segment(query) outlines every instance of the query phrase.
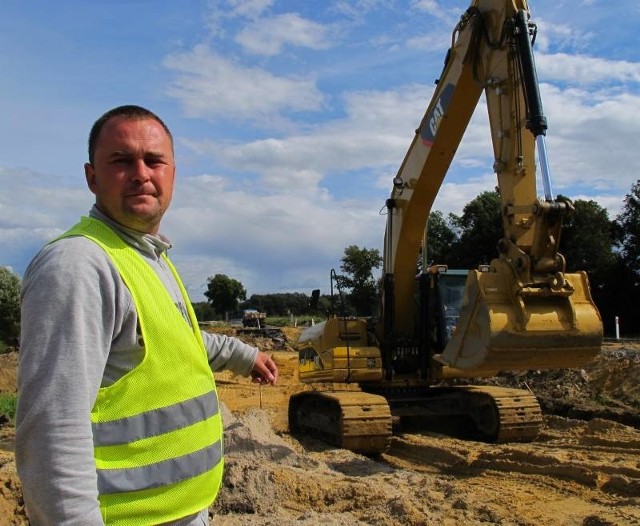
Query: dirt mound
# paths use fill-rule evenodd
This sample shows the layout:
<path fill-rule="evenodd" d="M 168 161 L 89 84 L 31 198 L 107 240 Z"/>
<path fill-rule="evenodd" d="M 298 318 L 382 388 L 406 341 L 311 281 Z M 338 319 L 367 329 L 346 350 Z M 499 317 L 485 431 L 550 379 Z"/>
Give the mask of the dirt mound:
<path fill-rule="evenodd" d="M 212 510 L 217 525 L 307 525 L 326 524 L 347 526 L 369 524 L 385 526 L 440 524 L 478 524 L 485 523 L 510 525 L 567 524 L 640 524 L 640 468 L 636 460 L 640 449 L 640 433 L 634 429 L 610 421 L 596 420 L 589 423 L 552 416 L 546 420 L 545 431 L 535 443 L 494 445 L 468 442 L 433 434 L 407 434 L 394 437 L 389 451 L 376 460 L 344 450 L 334 449 L 311 439 L 299 443 L 287 435 L 265 433 L 270 418 L 265 411 L 253 409 L 235 418 L 225 433 L 233 446 L 227 450 L 225 482 L 219 498 Z"/>

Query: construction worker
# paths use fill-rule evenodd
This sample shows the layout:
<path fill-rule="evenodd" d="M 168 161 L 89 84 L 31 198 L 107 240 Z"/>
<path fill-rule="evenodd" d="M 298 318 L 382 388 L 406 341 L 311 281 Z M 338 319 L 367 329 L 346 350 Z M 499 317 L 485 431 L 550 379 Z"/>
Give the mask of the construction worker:
<path fill-rule="evenodd" d="M 212 371 L 228 369 L 262 383 L 275 384 L 279 371 L 270 356 L 234 338 L 201 332 L 182 282 L 166 254 L 170 242 L 159 233 L 160 222 L 171 201 L 175 175 L 172 134 L 159 117 L 140 106 L 121 106 L 106 113 L 93 125 L 89 138 L 89 162 L 85 164 L 86 181 L 96 201 L 88 216 L 45 247 L 32 259 L 23 279 L 16 438 L 16 461 L 31 525 L 208 525 L 208 510 L 221 486 L 223 465 L 222 424 Z"/>

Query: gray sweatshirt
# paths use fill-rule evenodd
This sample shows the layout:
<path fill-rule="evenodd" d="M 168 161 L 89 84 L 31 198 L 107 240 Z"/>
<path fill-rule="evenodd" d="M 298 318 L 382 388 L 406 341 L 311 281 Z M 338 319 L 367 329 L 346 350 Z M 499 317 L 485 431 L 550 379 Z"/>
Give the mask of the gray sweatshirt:
<path fill-rule="evenodd" d="M 83 236 L 58 240 L 45 246 L 30 263 L 22 281 L 21 316 L 21 339 L 18 375 L 18 405 L 16 419 L 16 463 L 30 520 L 33 525 L 75 525 L 90 526 L 103 524 L 99 507 L 90 413 L 99 388 L 111 384 L 139 363 L 144 353 L 144 343 L 139 335 L 137 315 L 132 297 L 111 260 L 97 244 Z M 171 246 L 164 237 L 135 232 L 111 221 L 94 207 L 89 215 L 108 224 L 131 246 L 138 251 L 155 271 L 186 318 L 186 305 L 171 272 L 160 256 Z M 202 332 L 212 371 L 228 369 L 245 377 L 251 372 L 258 350 L 235 338 Z M 182 525 L 207 524 L 206 510 L 199 514 L 174 523 Z"/>

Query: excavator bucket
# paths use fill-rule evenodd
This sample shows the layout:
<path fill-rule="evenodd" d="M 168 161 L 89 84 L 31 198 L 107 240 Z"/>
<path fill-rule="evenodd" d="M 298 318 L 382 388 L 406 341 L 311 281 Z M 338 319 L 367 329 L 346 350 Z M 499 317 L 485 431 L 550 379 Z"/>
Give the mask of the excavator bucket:
<path fill-rule="evenodd" d="M 526 370 L 581 367 L 600 353 L 603 334 L 601 318 L 591 296 L 586 272 L 563 274 L 564 281 L 554 290 L 548 287 L 527 287 L 518 282 L 510 266 L 500 261 L 494 261 L 489 272 L 469 271 L 457 327 L 442 354 L 434 356 L 444 367 L 443 376 L 489 376 L 505 370 Z"/>

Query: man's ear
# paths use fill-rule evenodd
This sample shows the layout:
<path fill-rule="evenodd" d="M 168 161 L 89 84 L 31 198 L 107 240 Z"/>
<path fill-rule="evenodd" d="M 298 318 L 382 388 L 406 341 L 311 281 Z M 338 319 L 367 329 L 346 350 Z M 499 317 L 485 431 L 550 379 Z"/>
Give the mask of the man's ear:
<path fill-rule="evenodd" d="M 85 176 L 87 184 L 91 192 L 95 194 L 96 192 L 96 179 L 95 172 L 94 168 L 91 163 L 85 163 L 84 166 Z"/>

